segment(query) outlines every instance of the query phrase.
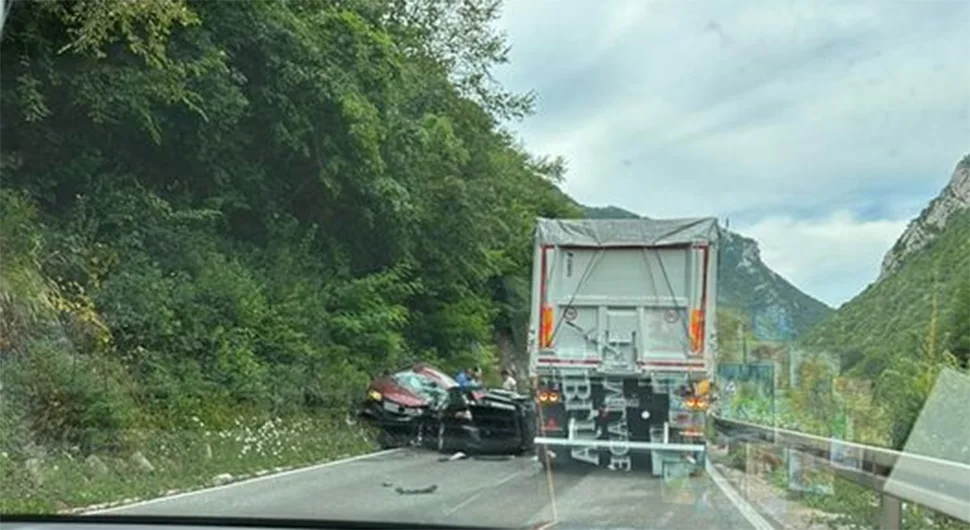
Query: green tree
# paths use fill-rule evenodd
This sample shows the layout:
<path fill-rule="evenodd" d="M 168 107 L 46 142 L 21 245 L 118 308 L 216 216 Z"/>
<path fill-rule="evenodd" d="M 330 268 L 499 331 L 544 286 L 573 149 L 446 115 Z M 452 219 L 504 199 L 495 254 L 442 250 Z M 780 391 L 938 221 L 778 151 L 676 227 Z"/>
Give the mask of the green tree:
<path fill-rule="evenodd" d="M 952 299 L 949 316 L 946 322 L 946 349 L 965 367 L 970 366 L 970 273 L 958 283 Z"/>
<path fill-rule="evenodd" d="M 69 338 L 69 352 L 87 374 L 48 384 L 70 386 L 96 375 L 114 390 L 81 401 L 79 418 L 107 403 L 133 403 L 142 413 L 130 417 L 122 406 L 110 431 L 145 417 L 159 425 L 176 424 L 198 413 L 220 422 L 241 410 L 283 414 L 305 408 L 341 411 L 373 374 L 421 358 L 450 368 L 494 360 L 493 339 L 524 337 L 534 217 L 578 215 L 577 207 L 556 186 L 565 170 L 563 160 L 528 154 L 498 123 L 528 113 L 531 96 L 512 94 L 492 81 L 490 71 L 506 60 L 508 48 L 494 26 L 500 3 L 490 0 L 452 2 L 272 1 L 234 3 L 194 1 L 128 2 L 121 6 L 91 0 L 67 4 L 48 2 L 13 11 L 3 35 L 0 106 L 4 119 L 2 190 L 13 211 L 33 211 L 10 257 L 35 287 L 2 286 L 18 308 L 39 292 L 59 293 L 48 320 Z M 42 343 L 51 333 L 25 333 L 16 342 L 32 359 L 19 370 L 28 383 L 49 352 Z M 4 330 L 40 329 L 25 320 L 4 312 Z M 36 386 L 24 384 L 24 408 Z"/>

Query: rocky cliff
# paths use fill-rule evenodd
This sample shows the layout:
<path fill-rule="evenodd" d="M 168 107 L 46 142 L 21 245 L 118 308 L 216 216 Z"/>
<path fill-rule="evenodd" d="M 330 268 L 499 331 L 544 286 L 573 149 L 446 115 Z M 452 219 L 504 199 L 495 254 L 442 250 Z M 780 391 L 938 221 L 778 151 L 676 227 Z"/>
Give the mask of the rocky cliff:
<path fill-rule="evenodd" d="M 881 281 L 900 268 L 906 259 L 925 247 L 937 237 L 956 212 L 970 209 L 970 155 L 966 155 L 957 165 L 947 185 L 942 191 L 908 226 L 891 250 L 888 251 L 883 260 L 879 277 L 877 281 Z"/>

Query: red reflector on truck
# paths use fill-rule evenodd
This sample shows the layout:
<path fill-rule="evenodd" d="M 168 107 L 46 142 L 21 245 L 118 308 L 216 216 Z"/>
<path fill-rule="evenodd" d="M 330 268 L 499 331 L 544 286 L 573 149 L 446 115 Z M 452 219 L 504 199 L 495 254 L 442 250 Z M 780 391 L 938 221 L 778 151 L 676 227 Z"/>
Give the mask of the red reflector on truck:
<path fill-rule="evenodd" d="M 690 325 L 690 332 L 691 350 L 695 353 L 700 353 L 703 348 L 704 336 L 704 314 L 703 310 L 696 309 L 691 312 Z"/>
<path fill-rule="evenodd" d="M 541 311 L 540 342 L 540 348 L 547 348 L 551 346 L 553 330 L 553 312 L 551 306 L 543 306 Z"/>

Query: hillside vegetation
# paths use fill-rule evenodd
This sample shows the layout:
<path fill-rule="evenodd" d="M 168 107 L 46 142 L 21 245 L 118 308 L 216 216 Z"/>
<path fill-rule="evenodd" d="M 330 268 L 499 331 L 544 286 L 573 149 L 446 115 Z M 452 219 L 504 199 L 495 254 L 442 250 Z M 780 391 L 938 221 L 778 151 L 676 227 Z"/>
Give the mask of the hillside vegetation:
<path fill-rule="evenodd" d="M 733 333 L 739 317 L 726 310 L 719 314 L 718 339 L 722 362 L 736 362 L 746 345 L 748 361 L 774 365 L 775 379 L 763 386 L 752 380 L 739 385 L 739 391 L 722 402 L 719 414 L 765 425 L 772 425 L 823 436 L 925 454 L 970 464 L 970 426 L 965 422 L 966 394 L 970 378 L 970 210 L 966 201 L 968 157 L 963 158 L 949 184 L 911 224 L 889 252 L 881 278 L 802 335 L 797 342 L 785 344 L 763 343 L 753 335 Z M 756 465 L 770 469 L 770 480 L 780 494 L 828 514 L 819 521 L 831 528 L 867 527 L 878 517 L 878 494 L 825 472 L 814 477 L 822 491 L 808 494 L 790 494 L 793 485 L 784 462 L 785 454 L 776 451 L 773 456 L 756 458 Z M 905 528 L 966 529 L 968 525 L 910 503 L 904 508 Z M 727 460 L 744 470 L 753 465 L 740 443 Z"/>
<path fill-rule="evenodd" d="M 964 210 L 953 215 L 934 241 L 908 258 L 906 262 L 890 275 L 869 287 L 812 330 L 805 338 L 805 345 L 838 355 L 845 369 L 860 377 L 874 378 L 894 363 L 919 356 L 919 352 L 927 346 L 951 353 L 959 363 L 965 366 L 970 358 L 970 272 L 970 210 Z"/>
<path fill-rule="evenodd" d="M 535 216 L 555 217 L 579 213 L 556 187 L 562 165 L 524 152 L 497 123 L 530 113 L 530 96 L 509 93 L 490 81 L 489 69 L 505 61 L 506 45 L 489 27 L 498 14 L 496 1 L 440 2 L 301 1 L 229 2 L 164 0 L 155 2 L 17 3 L 6 22 L 2 45 L 2 259 L 0 361 L 3 380 L 3 458 L 22 463 L 54 446 L 86 454 L 122 454 L 144 447 L 131 429 L 233 429 L 240 415 L 256 419 L 311 414 L 343 415 L 371 374 L 421 358 L 452 368 L 492 360 L 494 334 L 513 336 L 528 290 L 531 228 Z"/>
<path fill-rule="evenodd" d="M 856 376 L 871 378 L 883 373 L 887 367 L 913 357 L 918 351 L 937 350 L 953 356 L 952 361 L 965 367 L 970 363 L 970 155 L 965 155 L 957 164 L 948 184 L 909 225 L 885 257 L 879 279 L 805 336 L 805 344 L 817 350 L 827 350 L 840 358 L 843 369 Z"/>
<path fill-rule="evenodd" d="M 890 271 L 813 328 L 777 361 L 776 367 L 795 376 L 795 381 L 780 380 L 776 401 L 769 402 L 750 391 L 733 404 L 730 411 L 757 423 L 777 425 L 823 436 L 841 438 L 970 463 L 970 426 L 965 422 L 966 396 L 970 373 L 970 208 L 951 208 L 945 221 L 926 229 L 923 221 L 934 204 L 958 204 L 949 196 L 952 184 L 906 230 L 932 234 L 909 252 L 902 253 L 898 242 L 889 253 L 897 261 Z M 807 496 L 802 502 L 839 516 L 827 522 L 831 528 L 870 524 L 876 516 L 877 494 L 843 480 L 828 478 L 832 493 Z M 969 526 L 916 505 L 908 505 L 904 511 L 906 528 L 965 529 Z M 776 469 L 775 479 L 786 488 L 787 480 L 783 469 Z M 914 239 L 905 233 L 900 239 Z"/>

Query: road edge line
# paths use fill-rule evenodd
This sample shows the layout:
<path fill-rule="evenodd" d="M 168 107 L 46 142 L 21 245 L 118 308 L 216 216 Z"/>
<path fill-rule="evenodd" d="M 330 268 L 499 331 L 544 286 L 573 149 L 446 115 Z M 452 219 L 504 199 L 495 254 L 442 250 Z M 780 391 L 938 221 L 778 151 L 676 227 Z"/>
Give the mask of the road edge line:
<path fill-rule="evenodd" d="M 768 522 L 747 500 L 740 496 L 721 474 L 714 467 L 709 460 L 705 459 L 705 467 L 708 474 L 713 481 L 722 491 L 730 501 L 755 529 L 760 530 L 775 530 L 775 527 Z"/>
<path fill-rule="evenodd" d="M 233 482 L 186 491 L 104 508 L 90 509 L 81 508 L 77 513 L 81 515 L 89 515 L 104 514 L 119 510 L 162 502 L 225 489 L 251 483 L 320 469 L 328 467 L 402 451 L 403 447 L 367 453 L 347 458 L 320 463 L 274 473 L 266 474 Z"/>

